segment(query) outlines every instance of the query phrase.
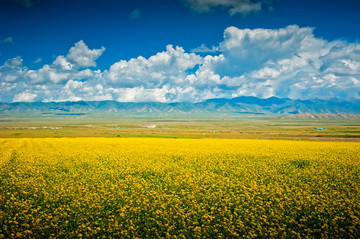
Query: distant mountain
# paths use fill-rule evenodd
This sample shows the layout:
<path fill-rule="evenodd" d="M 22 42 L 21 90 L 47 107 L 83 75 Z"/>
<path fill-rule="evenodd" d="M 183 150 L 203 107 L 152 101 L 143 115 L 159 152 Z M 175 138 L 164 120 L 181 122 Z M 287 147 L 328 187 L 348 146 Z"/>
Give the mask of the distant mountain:
<path fill-rule="evenodd" d="M 165 103 L 151 102 L 137 103 L 127 102 L 105 101 L 88 101 L 66 102 L 36 102 L 30 103 L 26 102 L 8 103 L 0 103 L 0 113 L 21 113 L 34 112 L 57 114 L 83 114 L 100 112 L 117 113 L 115 112 L 152 113 L 199 113 L 214 112 L 252 114 L 293 114 L 316 113 L 341 114 L 356 114 L 360 115 L 360 99 L 347 100 L 335 99 L 325 100 L 321 99 L 305 100 L 292 100 L 287 98 L 281 99 L 282 98 L 271 97 L 266 99 L 262 99 L 250 96 L 243 96 L 230 99 L 221 98 L 210 99 L 203 102 L 195 103 L 182 102 L 176 103 Z"/>
<path fill-rule="evenodd" d="M 359 119 L 360 121 L 360 115 L 350 114 L 338 114 L 320 113 L 305 113 L 303 114 L 298 114 L 288 115 L 281 117 L 284 119 Z"/>
<path fill-rule="evenodd" d="M 221 98 L 210 99 L 204 102 L 226 103 L 237 104 L 242 104 L 240 103 L 246 104 L 250 104 L 254 105 L 265 106 L 278 105 L 284 103 L 290 99 L 281 99 L 276 97 L 272 97 L 264 99 L 259 98 L 251 96 L 243 96 L 234 98 L 229 99 Z"/>

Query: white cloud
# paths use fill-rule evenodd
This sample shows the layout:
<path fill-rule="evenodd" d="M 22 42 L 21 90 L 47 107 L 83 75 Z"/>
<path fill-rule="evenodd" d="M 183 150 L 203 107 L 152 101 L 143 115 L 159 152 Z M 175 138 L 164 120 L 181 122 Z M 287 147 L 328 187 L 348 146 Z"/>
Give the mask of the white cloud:
<path fill-rule="evenodd" d="M 214 46 L 213 46 L 210 48 L 208 48 L 205 44 L 201 44 L 200 46 L 195 48 L 191 50 L 191 52 L 196 53 L 212 53 L 219 52 L 219 48 Z"/>
<path fill-rule="evenodd" d="M 68 71 L 72 69 L 73 69 L 74 65 L 75 64 L 70 63 L 67 58 L 66 58 L 63 56 L 58 56 L 53 63 L 54 66 L 58 66 L 59 67 L 63 70 L 67 70 Z"/>
<path fill-rule="evenodd" d="M 98 57 L 100 57 L 105 50 L 104 46 L 100 49 L 96 49 L 90 50 L 85 43 L 81 40 L 72 47 L 66 57 L 66 59 L 72 63 L 77 65 L 80 67 L 95 67 L 96 65 L 95 61 L 96 61 Z"/>
<path fill-rule="evenodd" d="M 272 96 L 306 99 L 336 97 L 344 98 L 351 97 L 360 98 L 360 44 L 343 41 L 328 41 L 315 37 L 312 28 L 293 26 L 278 29 L 239 29 L 231 26 L 224 31 L 224 40 L 214 47 L 218 52 L 203 56 L 193 53 L 187 53 L 182 47 L 167 45 L 165 50 L 147 58 L 140 56 L 127 61 L 122 60 L 111 65 L 108 70 L 101 71 L 90 67 L 96 66 L 96 61 L 105 49 L 90 49 L 82 40 L 74 45 L 65 56 L 59 55 L 52 64 L 46 64 L 35 70 L 26 68 L 20 57 L 10 59 L 0 66 L 0 101 L 43 101 L 92 100 L 145 101 L 173 102 L 182 101 L 201 101 L 209 98 L 222 97 L 234 97 L 244 95 L 250 95 L 264 98 Z M 208 49 L 204 44 L 198 49 Z"/>
<path fill-rule="evenodd" d="M 44 60 L 41 58 L 37 58 L 33 63 L 37 64 L 42 62 Z"/>
<path fill-rule="evenodd" d="M 13 100 L 13 102 L 30 102 L 34 101 L 34 100 L 37 96 L 38 95 L 28 92 L 21 92 L 23 93 L 16 94 Z"/>
<path fill-rule="evenodd" d="M 199 12 L 208 12 L 215 8 L 224 8 L 228 9 L 230 14 L 232 15 L 237 14 L 241 14 L 245 15 L 254 12 L 258 12 L 262 10 L 264 4 L 268 4 L 272 1 L 265 1 L 257 0 L 259 1 L 249 0 L 180 0 L 186 5 L 193 10 Z"/>
<path fill-rule="evenodd" d="M 3 66 L 0 66 L 0 78 L 1 82 L 14 82 L 26 75 L 27 68 L 23 67 L 23 62 L 22 58 L 18 56 L 18 57 L 13 58 L 9 59 L 5 62 Z"/>
<path fill-rule="evenodd" d="M 19 56 L 17 56 L 17 57 L 9 59 L 6 61 L 3 67 L 8 68 L 17 68 L 21 66 L 22 66 L 22 62 L 23 62 L 22 58 Z"/>
<path fill-rule="evenodd" d="M 214 74 L 220 75 L 225 81 L 225 86 L 238 86 L 236 95 L 252 95 L 260 97 L 276 96 L 281 97 L 299 98 L 350 97 L 359 97 L 360 92 L 355 86 L 353 79 L 360 79 L 360 59 L 359 44 L 338 41 L 330 42 L 314 37 L 312 28 L 301 28 L 295 25 L 279 29 L 240 29 L 233 27 L 227 28 L 224 33 L 224 41 L 219 44 L 225 60 L 210 64 Z"/>
<path fill-rule="evenodd" d="M 226 57 L 226 61 L 218 67 L 219 72 L 224 70 L 224 74 L 236 75 L 263 67 L 267 63 L 275 62 L 280 59 L 284 59 L 289 58 L 296 54 L 300 54 L 304 55 L 317 53 L 318 49 L 323 49 L 325 43 L 323 40 L 315 38 L 312 33 L 312 28 L 301 28 L 295 25 L 291 25 L 281 29 L 239 29 L 235 27 L 230 27 L 225 30 L 224 35 L 224 40 L 220 45 L 220 49 Z"/>
<path fill-rule="evenodd" d="M 48 84 L 52 83 L 56 84 L 65 83 L 70 77 L 70 73 L 68 72 L 63 72 L 55 68 L 51 65 L 44 65 L 40 70 L 34 71 L 32 70 L 28 71 L 28 76 L 32 81 L 33 83 L 38 84 Z"/>
<path fill-rule="evenodd" d="M 79 70 L 85 67 L 96 66 L 95 60 L 101 55 L 105 48 L 97 49 L 90 50 L 87 46 L 83 41 L 79 41 L 75 46 L 71 48 L 66 56 L 61 55 L 57 57 L 51 65 L 46 64 L 41 68 L 37 70 L 29 70 L 26 77 L 36 84 L 60 84 L 65 85 L 69 80 L 73 80 L 78 79 L 78 80 L 87 79 L 91 78 L 95 73 L 89 69 Z"/>
<path fill-rule="evenodd" d="M 110 85 L 118 87 L 131 87 L 142 86 L 145 88 L 158 88 L 168 83 L 177 84 L 182 83 L 186 76 L 186 71 L 203 62 L 202 57 L 199 56 L 193 53 L 185 53 L 184 49 L 180 47 L 174 47 L 171 45 L 167 45 L 166 51 L 157 53 L 156 55 L 152 56 L 148 59 L 141 57 L 131 59 L 128 61 L 121 61 L 112 65 L 109 70 L 104 72 L 105 79 Z"/>

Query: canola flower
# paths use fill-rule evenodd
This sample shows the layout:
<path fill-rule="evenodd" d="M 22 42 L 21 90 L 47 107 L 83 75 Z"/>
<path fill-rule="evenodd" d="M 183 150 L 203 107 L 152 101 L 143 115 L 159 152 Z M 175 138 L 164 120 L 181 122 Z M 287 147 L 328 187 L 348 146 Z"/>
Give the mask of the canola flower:
<path fill-rule="evenodd" d="M 210 139 L 96 138 L 49 138 L 45 139 L 0 139 L 0 238 L 283 238 L 360 238 L 360 144 L 356 142 L 321 142 L 274 140 Z"/>

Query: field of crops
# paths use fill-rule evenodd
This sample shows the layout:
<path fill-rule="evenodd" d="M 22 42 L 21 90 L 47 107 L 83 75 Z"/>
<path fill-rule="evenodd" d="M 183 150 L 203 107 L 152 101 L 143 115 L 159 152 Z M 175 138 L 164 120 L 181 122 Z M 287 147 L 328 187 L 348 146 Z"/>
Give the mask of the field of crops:
<path fill-rule="evenodd" d="M 360 142 L 319 142 L 309 141 L 222 139 L 103 138 L 35 138 L 31 139 L 0 139 L 0 238 L 135 238 L 154 237 L 177 238 L 282 238 L 360 238 Z"/>

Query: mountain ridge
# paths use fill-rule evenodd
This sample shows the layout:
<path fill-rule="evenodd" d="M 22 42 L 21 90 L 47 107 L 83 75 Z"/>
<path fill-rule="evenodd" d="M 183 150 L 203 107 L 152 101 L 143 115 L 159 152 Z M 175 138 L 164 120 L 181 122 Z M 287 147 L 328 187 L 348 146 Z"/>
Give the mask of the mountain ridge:
<path fill-rule="evenodd" d="M 86 113 L 97 112 L 118 113 L 122 112 L 145 113 L 201 113 L 212 112 L 221 113 L 266 114 L 279 114 L 281 115 L 288 114 L 321 113 L 336 114 L 360 114 L 360 99 L 345 100 L 333 98 L 328 100 L 322 99 L 300 100 L 294 100 L 287 98 L 282 98 L 272 97 L 263 99 L 251 96 L 242 96 L 230 99 L 220 98 L 209 99 L 205 101 L 196 103 L 184 102 L 167 103 L 155 102 L 128 102 L 106 101 L 76 101 L 54 102 L 28 102 L 0 103 L 0 113 L 28 113 L 35 112 L 66 113 Z"/>
<path fill-rule="evenodd" d="M 301 114 L 296 114 L 283 116 L 282 119 L 302 119 L 300 120 L 307 119 L 324 119 L 322 120 L 329 119 L 360 119 L 360 115 L 354 114 L 338 114 L 320 113 L 303 113 Z"/>

